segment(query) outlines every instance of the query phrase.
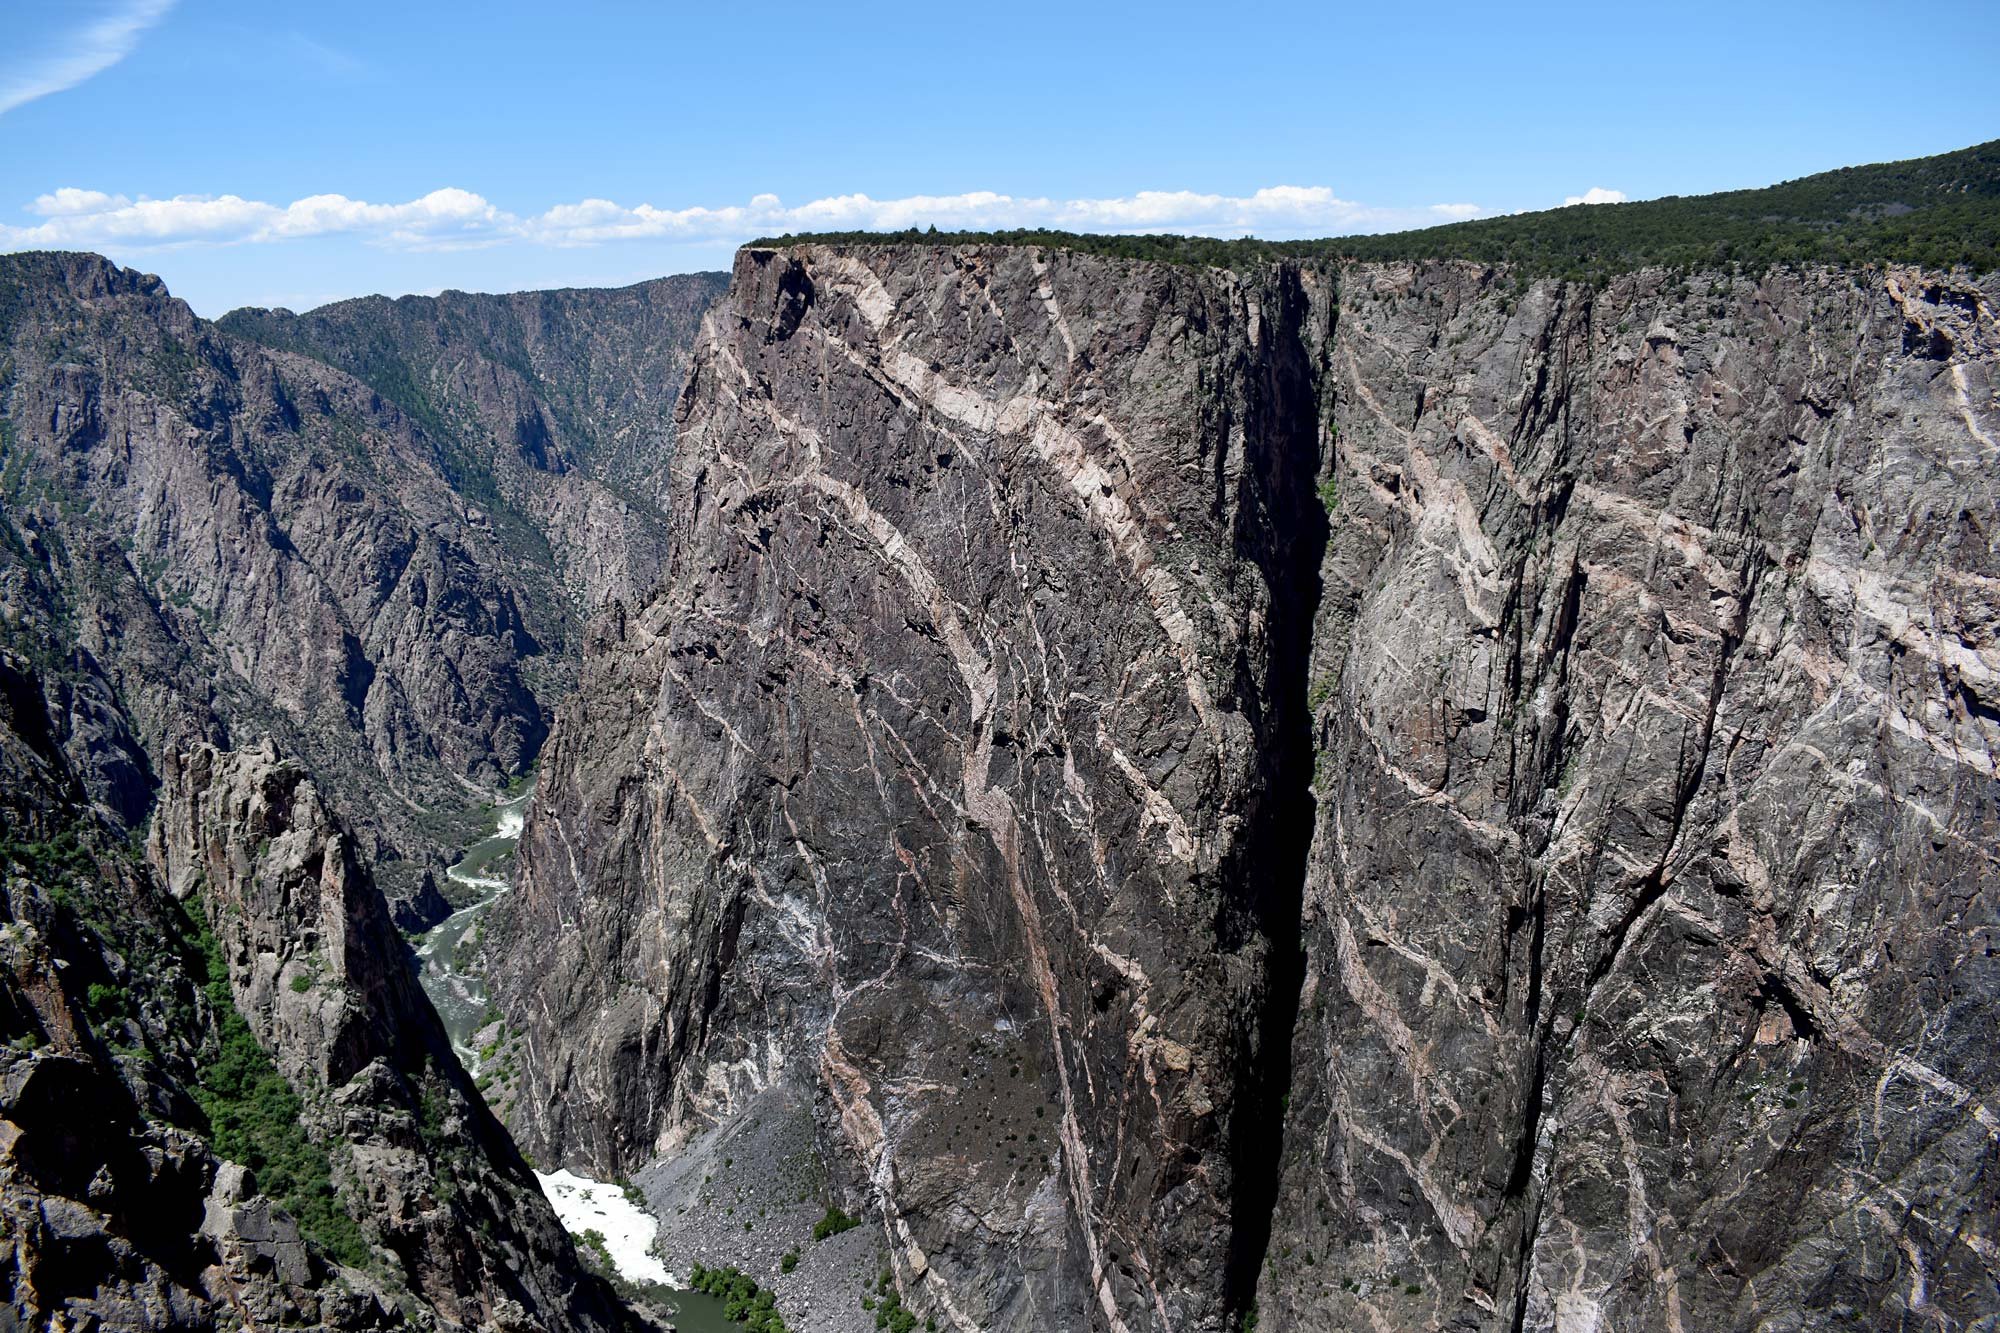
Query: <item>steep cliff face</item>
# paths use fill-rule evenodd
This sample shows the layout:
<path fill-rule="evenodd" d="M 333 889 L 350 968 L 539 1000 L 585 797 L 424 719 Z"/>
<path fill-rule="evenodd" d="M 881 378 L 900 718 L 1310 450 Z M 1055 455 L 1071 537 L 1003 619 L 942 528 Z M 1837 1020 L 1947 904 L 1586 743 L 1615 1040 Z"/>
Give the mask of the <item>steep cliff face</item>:
<path fill-rule="evenodd" d="M 175 898 L 195 896 L 219 944 L 236 1008 L 302 1100 L 309 1135 L 335 1155 L 339 1190 L 390 1280 L 451 1322 L 470 1327 L 620 1328 L 613 1299 L 582 1273 L 567 1237 L 522 1158 L 471 1086 L 417 981 L 379 893 L 357 864 L 349 837 L 332 819 L 305 771 L 267 747 L 233 755 L 202 748 L 168 761 L 163 804 L 150 833 L 151 853 Z"/>
<path fill-rule="evenodd" d="M 1232 1135 L 1249 1135 L 1272 917 L 1295 915 L 1310 761 L 1302 663 L 1317 552 L 1275 542 L 1325 531 L 1311 488 L 1317 451 L 1308 281 L 1283 270 L 1248 280 L 1163 267 L 1120 274 L 1065 254 L 934 251 L 912 256 L 745 252 L 691 376 L 675 466 L 675 556 L 661 597 L 602 625 L 568 729 L 547 750 L 514 924 L 558 961 L 503 981 L 540 1062 L 515 1124 L 532 1146 L 629 1167 L 775 1078 L 813 1078 L 846 1197 L 888 1218 L 899 1270 L 966 1327 L 1083 1327 L 1092 1317 L 1217 1324 L 1231 1255 Z"/>
<path fill-rule="evenodd" d="M 1541 284 L 1512 301 L 1463 268 L 1385 268 L 1348 271 L 1327 375 L 1337 508 L 1315 648 L 1320 808 L 1304 907 L 1308 967 L 1296 1039 L 1276 1254 L 1259 1294 L 1281 1327 L 1738 1328 L 1971 1326 L 1994 1317 L 1994 1062 L 1995 758 L 2000 739 L 2000 559 L 1995 559 L 1997 288 L 1912 273 L 1630 276 L 1597 293 Z"/>
<path fill-rule="evenodd" d="M 516 1128 L 539 1153 L 627 1171 L 782 1082 L 811 1091 L 837 1198 L 881 1223 L 906 1300 L 950 1328 L 1220 1328 L 1256 1309 L 1275 1328 L 1678 1328 L 1981 1320 L 1992 1308 L 1995 743 L 1994 288 L 1911 273 L 1633 274 L 1602 287 L 1526 282 L 1472 266 L 1271 265 L 1238 275 L 1021 248 L 899 246 L 746 250 L 696 353 L 668 495 L 675 549 L 660 594 L 595 626 L 580 687 L 548 743 L 506 947 L 554 963 L 499 978 L 530 1055 Z"/>

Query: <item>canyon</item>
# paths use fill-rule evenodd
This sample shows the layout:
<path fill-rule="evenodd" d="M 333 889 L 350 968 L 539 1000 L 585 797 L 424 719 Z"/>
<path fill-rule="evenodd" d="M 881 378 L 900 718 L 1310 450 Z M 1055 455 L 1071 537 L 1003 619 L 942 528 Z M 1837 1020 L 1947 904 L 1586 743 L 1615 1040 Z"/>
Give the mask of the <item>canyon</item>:
<path fill-rule="evenodd" d="M 1977 1329 L 1999 1320 L 2000 275 L 1909 263 L 1634 264 L 1566 278 L 1505 262 L 1263 253 L 1191 264 L 1073 244 L 939 238 L 753 243 L 732 272 L 614 290 L 370 299 L 197 319 L 156 280 L 87 255 L 0 256 L 0 1325 L 65 1328 L 613 1329 L 646 1327 L 656 1293 L 578 1248 L 535 1173 L 616 1184 L 660 1225 L 658 1267 L 738 1265 L 814 1333 L 889 1325 L 966 1331 Z M 480 893 L 508 889 L 456 923 L 446 961 L 477 985 L 444 996 L 412 943 Z"/>

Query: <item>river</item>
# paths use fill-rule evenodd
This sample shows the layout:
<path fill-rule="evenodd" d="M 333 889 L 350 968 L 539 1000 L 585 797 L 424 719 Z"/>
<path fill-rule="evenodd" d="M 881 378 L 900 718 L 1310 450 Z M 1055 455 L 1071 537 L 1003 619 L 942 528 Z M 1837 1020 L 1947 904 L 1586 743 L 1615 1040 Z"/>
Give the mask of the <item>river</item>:
<path fill-rule="evenodd" d="M 512 888 L 513 860 L 533 795 L 533 788 L 494 805 L 494 831 L 472 845 L 446 873 L 453 884 L 471 892 L 471 900 L 422 937 L 416 948 L 421 980 L 461 1061 L 476 1078 L 483 1070 L 476 1037 L 494 1018 L 485 981 L 468 966 L 476 956 L 477 926 L 492 904 Z M 658 1223 L 626 1200 L 621 1187 L 561 1171 L 535 1174 L 567 1229 L 580 1237 L 587 1229 L 602 1235 L 615 1268 L 627 1279 L 676 1285 L 676 1276 L 649 1250 Z M 681 1333 L 736 1333 L 740 1326 L 722 1318 L 723 1303 L 715 1297 L 676 1288 L 667 1300 L 667 1313 Z"/>
<path fill-rule="evenodd" d="M 509 890 L 512 862 L 533 794 L 532 789 L 495 805 L 495 831 L 469 847 L 461 859 L 445 872 L 453 884 L 472 891 L 473 899 L 424 935 L 416 950 L 420 963 L 420 977 L 462 1063 L 475 1076 L 481 1073 L 479 1052 L 474 1045 L 477 1032 L 488 1023 L 490 1004 L 484 980 L 466 967 L 477 941 L 475 927 L 494 901 Z"/>

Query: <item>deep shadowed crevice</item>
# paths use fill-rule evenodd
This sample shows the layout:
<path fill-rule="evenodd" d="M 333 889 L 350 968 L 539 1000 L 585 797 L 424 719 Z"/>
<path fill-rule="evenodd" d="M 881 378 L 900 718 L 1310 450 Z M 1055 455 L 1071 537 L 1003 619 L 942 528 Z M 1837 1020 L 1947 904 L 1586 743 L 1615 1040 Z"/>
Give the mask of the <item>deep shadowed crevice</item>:
<path fill-rule="evenodd" d="M 1232 1327 L 1253 1306 L 1279 1194 L 1285 1108 L 1291 1081 L 1291 1045 L 1304 969 L 1301 922 L 1305 879 L 1315 820 L 1313 715 L 1308 700 L 1313 631 L 1321 593 L 1320 569 L 1330 529 L 1314 487 L 1321 463 L 1316 372 L 1308 344 L 1310 305 L 1295 269 L 1276 269 L 1264 297 L 1268 331 L 1264 354 L 1246 369 L 1244 497 L 1234 538 L 1238 555 L 1258 566 L 1270 595 L 1265 658 L 1239 661 L 1238 695 L 1258 739 L 1257 778 L 1243 833 L 1221 870 L 1223 893 L 1217 932 L 1225 947 L 1263 950 L 1262 984 L 1235 1016 L 1235 1101 L 1230 1120 L 1231 1230 L 1223 1297 Z"/>

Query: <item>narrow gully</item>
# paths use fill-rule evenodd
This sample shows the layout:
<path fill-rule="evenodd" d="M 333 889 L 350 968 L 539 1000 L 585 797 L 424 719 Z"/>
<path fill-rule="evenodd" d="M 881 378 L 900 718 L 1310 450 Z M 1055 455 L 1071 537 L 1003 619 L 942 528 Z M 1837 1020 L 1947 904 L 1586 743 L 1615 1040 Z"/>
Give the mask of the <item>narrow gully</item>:
<path fill-rule="evenodd" d="M 1316 755 L 1309 681 L 1315 625 L 1322 593 L 1321 568 L 1331 524 L 1316 490 L 1321 464 L 1319 383 L 1309 342 L 1311 305 L 1294 269 L 1279 270 L 1266 309 L 1273 321 L 1272 353 L 1254 373 L 1247 476 L 1253 503 L 1244 505 L 1236 534 L 1237 551 L 1258 567 L 1269 593 L 1268 640 L 1259 678 L 1239 682 L 1260 741 L 1260 796 L 1250 812 L 1245 834 L 1224 871 L 1233 922 L 1218 922 L 1225 945 L 1263 949 L 1263 990 L 1237 1033 L 1238 1099 L 1229 1128 L 1232 1168 L 1231 1227 L 1223 1300 L 1232 1329 L 1255 1310 L 1257 1285 L 1264 1267 L 1280 1190 L 1284 1145 L 1282 1129 L 1291 1085 L 1293 1036 L 1306 963 L 1302 937 L 1304 892 L 1318 805 L 1312 788 Z"/>

